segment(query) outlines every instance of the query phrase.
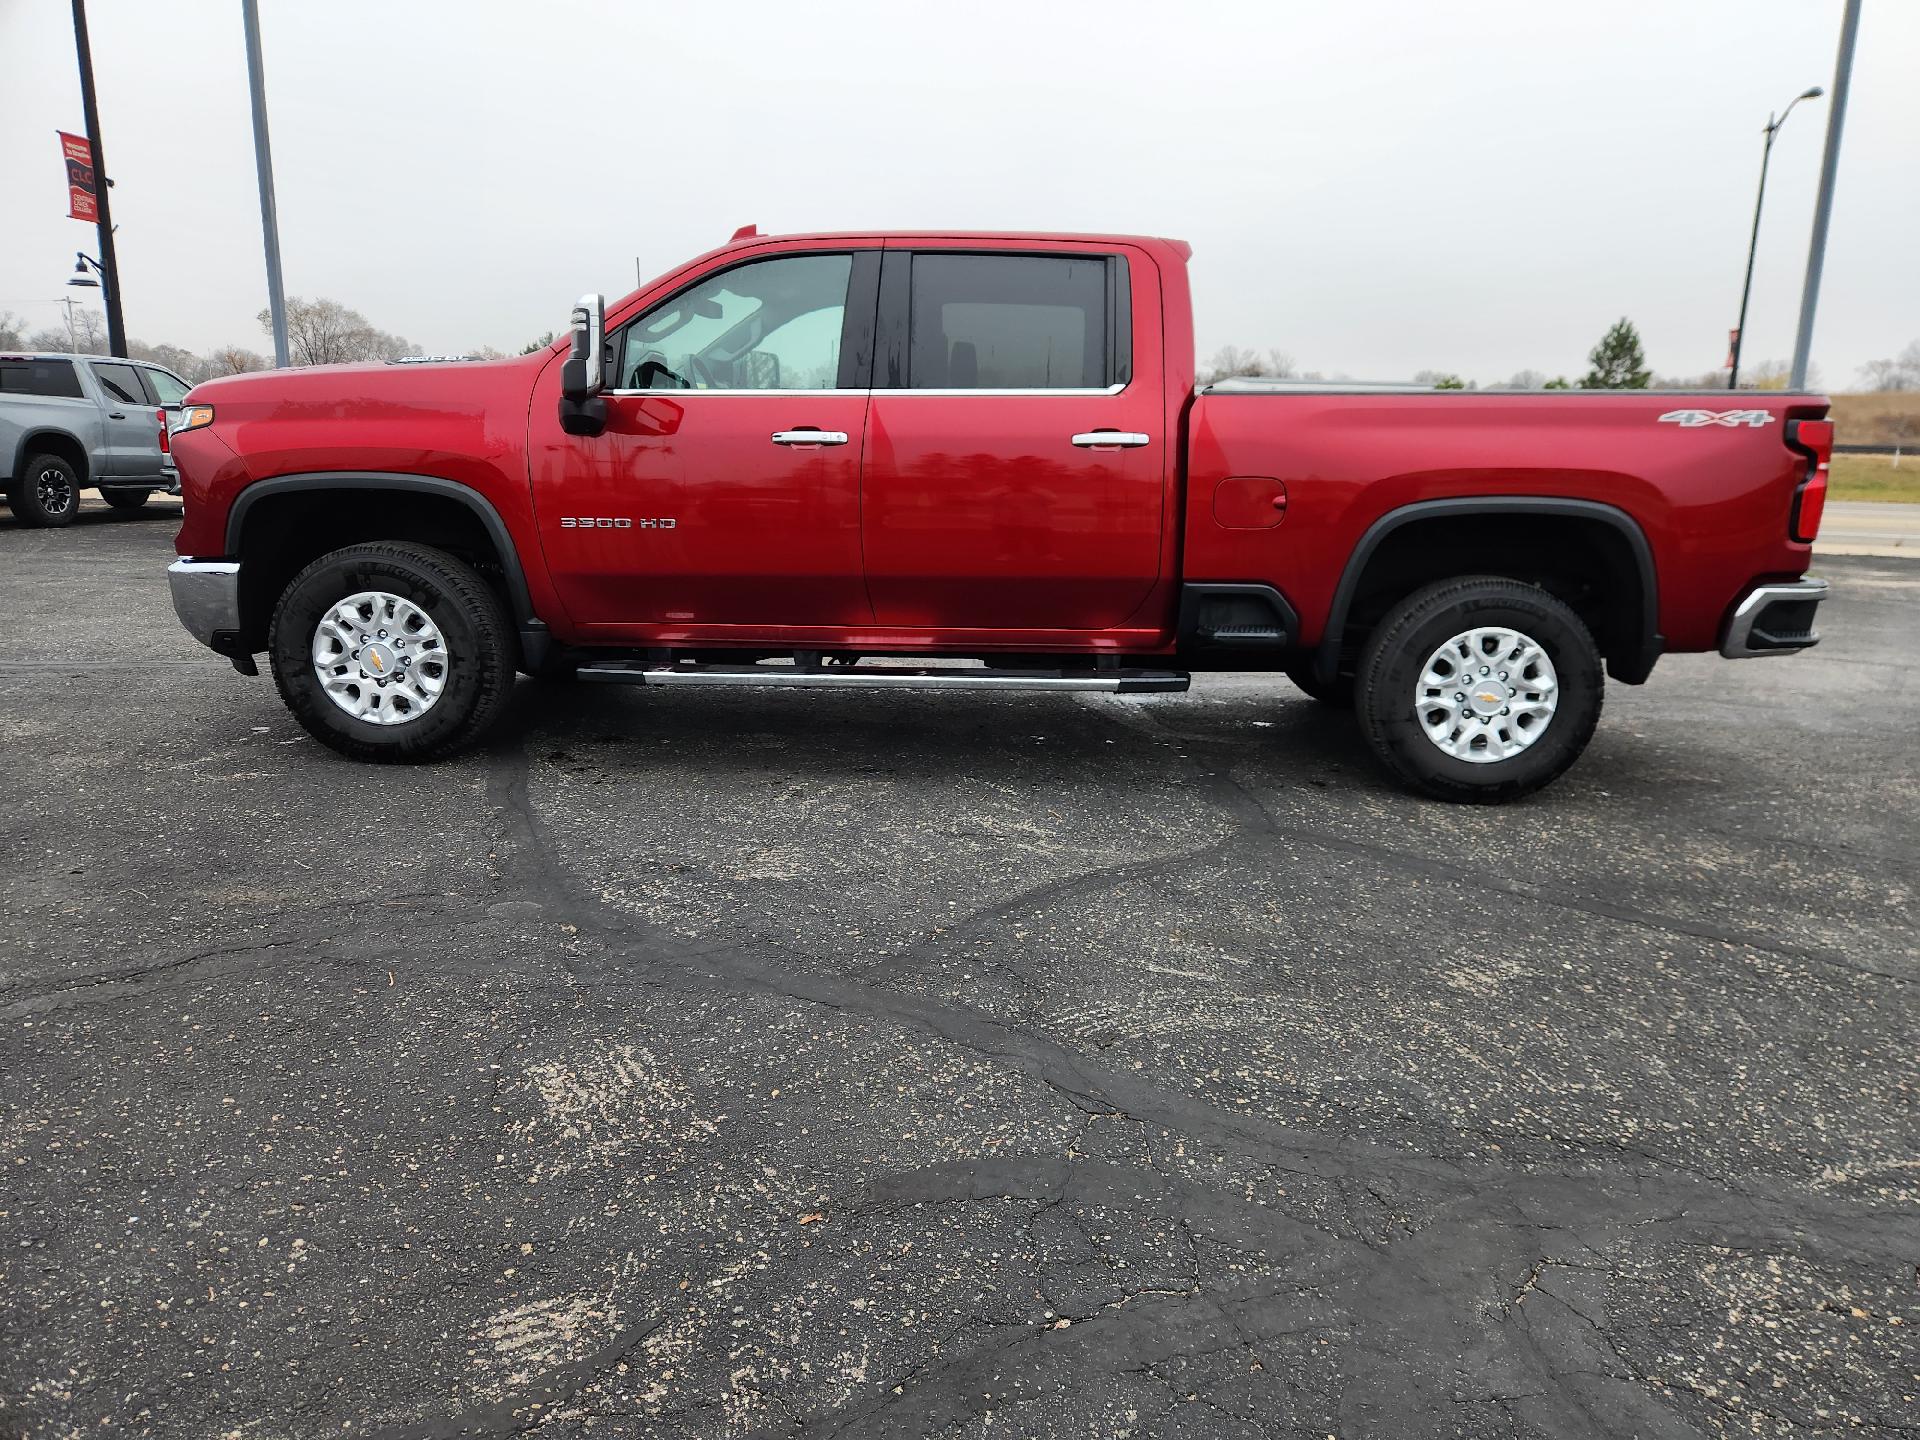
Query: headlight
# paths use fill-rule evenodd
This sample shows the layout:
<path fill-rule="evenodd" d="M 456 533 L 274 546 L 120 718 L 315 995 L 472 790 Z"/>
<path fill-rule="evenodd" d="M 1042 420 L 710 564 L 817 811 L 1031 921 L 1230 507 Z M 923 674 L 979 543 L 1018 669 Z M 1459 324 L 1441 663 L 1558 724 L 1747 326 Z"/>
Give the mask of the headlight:
<path fill-rule="evenodd" d="M 180 411 L 177 419 L 170 428 L 172 434 L 178 434 L 212 425 L 214 418 L 214 409 L 210 405 L 186 406 Z"/>

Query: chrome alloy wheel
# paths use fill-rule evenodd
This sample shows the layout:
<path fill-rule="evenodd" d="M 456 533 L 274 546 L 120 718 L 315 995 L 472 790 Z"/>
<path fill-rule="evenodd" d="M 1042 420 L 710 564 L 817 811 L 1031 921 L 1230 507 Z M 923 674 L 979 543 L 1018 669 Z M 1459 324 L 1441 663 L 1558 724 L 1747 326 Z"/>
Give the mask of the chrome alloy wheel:
<path fill-rule="evenodd" d="M 442 634 L 426 611 L 401 596 L 378 591 L 357 593 L 339 600 L 322 615 L 313 636 L 312 657 L 315 672 L 325 693 L 344 713 L 372 724 L 390 726 L 413 722 L 432 709 L 445 689 L 450 658 Z"/>
<path fill-rule="evenodd" d="M 75 506 L 77 498 L 70 476 L 62 469 L 51 465 L 43 468 L 35 478 L 37 498 L 43 511 L 50 515 L 62 515 Z"/>
<path fill-rule="evenodd" d="M 1549 726 L 1558 704 L 1558 680 L 1553 664 L 1540 644 L 1522 632 L 1502 627 L 1484 627 L 1461 632 L 1444 642 L 1427 658 L 1416 684 L 1413 700 L 1416 715 L 1428 739 L 1445 754 L 1470 763 L 1492 763 L 1511 758 L 1534 744 Z"/>

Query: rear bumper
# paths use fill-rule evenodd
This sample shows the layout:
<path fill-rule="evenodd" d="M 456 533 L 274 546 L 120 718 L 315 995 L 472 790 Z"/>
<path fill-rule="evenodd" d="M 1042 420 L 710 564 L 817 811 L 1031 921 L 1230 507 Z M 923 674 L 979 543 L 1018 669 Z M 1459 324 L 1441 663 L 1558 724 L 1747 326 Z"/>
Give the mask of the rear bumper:
<path fill-rule="evenodd" d="M 1813 622 L 1818 605 L 1828 596 L 1830 585 L 1822 579 L 1804 578 L 1796 581 L 1767 583 L 1751 587 L 1735 607 L 1721 636 L 1720 655 L 1731 659 L 1795 653 L 1819 643 Z"/>
<path fill-rule="evenodd" d="M 169 566 L 167 572 L 174 609 L 183 626 L 201 643 L 226 654 L 239 631 L 239 562 L 181 559 Z M 225 637 L 225 647 L 215 637 Z"/>

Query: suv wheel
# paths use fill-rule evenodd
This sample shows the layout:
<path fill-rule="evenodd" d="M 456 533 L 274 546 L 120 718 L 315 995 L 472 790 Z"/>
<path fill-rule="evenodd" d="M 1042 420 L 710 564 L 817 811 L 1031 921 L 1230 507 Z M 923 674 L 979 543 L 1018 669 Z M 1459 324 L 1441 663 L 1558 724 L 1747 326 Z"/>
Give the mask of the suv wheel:
<path fill-rule="evenodd" d="M 101 495 L 106 504 L 117 510 L 131 511 L 144 507 L 153 492 L 149 489 L 137 488 L 116 488 L 102 490 Z"/>
<path fill-rule="evenodd" d="M 1432 797 L 1491 804 L 1516 798 L 1545 786 L 1569 768 L 1586 747 L 1598 722 L 1604 685 L 1601 656 L 1583 622 L 1571 608 L 1538 586 L 1495 576 L 1457 578 L 1427 587 L 1406 598 L 1377 625 L 1365 649 L 1357 677 L 1356 696 L 1361 728 L 1377 758 L 1401 782 Z"/>
<path fill-rule="evenodd" d="M 70 524 L 77 515 L 80 504 L 81 479 L 69 462 L 54 454 L 39 454 L 28 459 L 20 475 L 7 489 L 8 504 L 21 525 L 33 527 L 50 527 Z"/>
<path fill-rule="evenodd" d="M 476 740 L 497 720 L 511 691 L 519 658 L 517 640 L 502 600 L 468 565 L 442 551 L 410 543 L 376 542 L 350 546 L 322 556 L 293 578 L 276 604 L 269 640 L 270 664 L 283 700 L 308 732 L 343 755 L 374 761 L 427 761 L 445 756 Z"/>

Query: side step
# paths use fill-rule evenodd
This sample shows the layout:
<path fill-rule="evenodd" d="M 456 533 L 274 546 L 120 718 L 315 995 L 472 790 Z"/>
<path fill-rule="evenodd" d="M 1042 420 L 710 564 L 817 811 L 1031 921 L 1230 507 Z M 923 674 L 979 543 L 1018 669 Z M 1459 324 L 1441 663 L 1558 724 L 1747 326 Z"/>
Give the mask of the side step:
<path fill-rule="evenodd" d="M 634 666 L 597 663 L 577 670 L 579 680 L 611 684 L 658 686 L 714 686 L 849 689 L 967 689 L 1001 691 L 1047 691 L 1133 693 L 1185 692 L 1191 677 L 1184 672 L 1140 670 L 1091 671 L 910 668 L 855 665 L 825 667 L 691 664 Z"/>

